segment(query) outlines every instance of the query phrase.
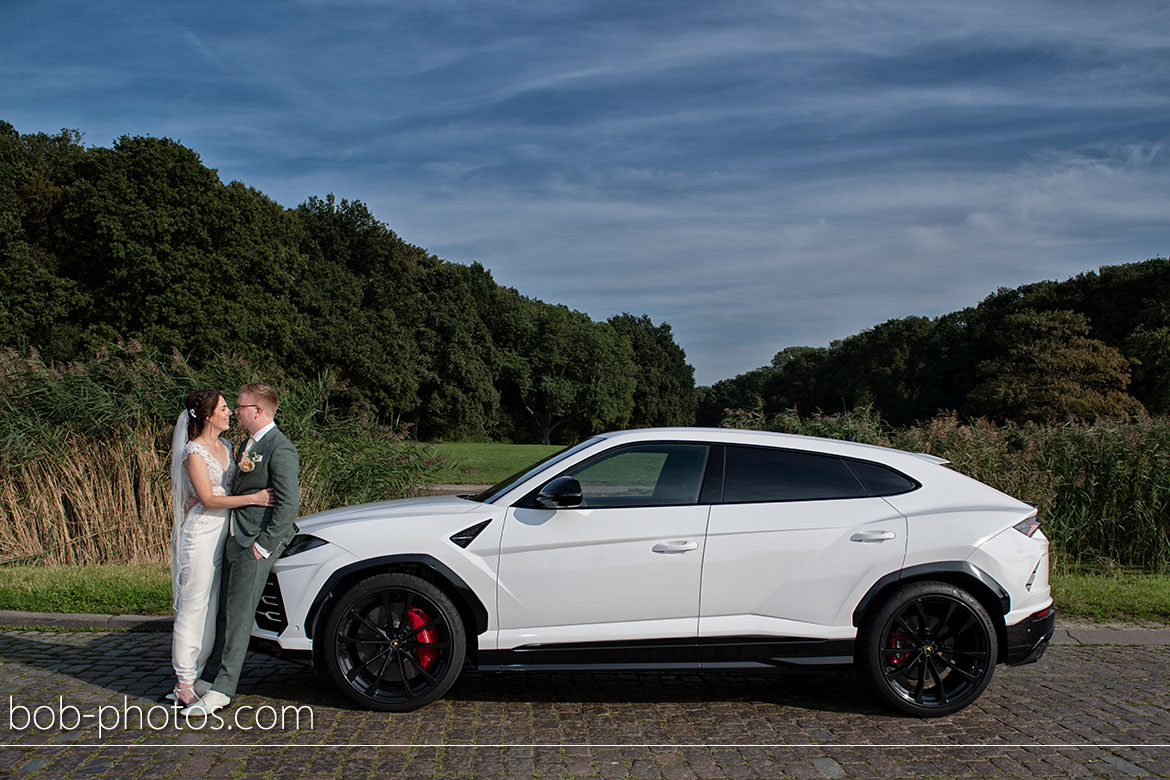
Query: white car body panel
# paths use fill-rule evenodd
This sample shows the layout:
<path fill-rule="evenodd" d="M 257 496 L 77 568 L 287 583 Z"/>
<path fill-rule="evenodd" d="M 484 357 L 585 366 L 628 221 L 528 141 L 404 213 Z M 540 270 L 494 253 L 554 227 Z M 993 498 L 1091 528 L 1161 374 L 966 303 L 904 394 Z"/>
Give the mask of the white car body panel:
<path fill-rule="evenodd" d="M 716 505 L 712 507 L 703 570 L 700 636 L 713 636 L 755 633 L 762 619 L 786 621 L 804 627 L 800 637 L 832 626 L 834 635 L 852 636 L 851 614 L 858 599 L 879 578 L 902 567 L 906 546 L 906 520 L 881 498 Z M 850 541 L 850 536 L 874 536 L 873 541 Z"/>
<path fill-rule="evenodd" d="M 1039 530 L 1030 538 L 1010 528 L 999 533 L 970 553 L 969 561 L 993 577 L 1008 591 L 1011 598 L 1010 611 L 1004 616 L 1006 625 L 1013 625 L 1051 603 L 1051 594 L 1048 578 L 1048 541 Z M 1028 583 L 1034 571 L 1037 575 L 1029 588 Z"/>
<path fill-rule="evenodd" d="M 578 627 L 586 624 L 607 638 L 676 636 L 679 625 L 687 626 L 683 636 L 696 634 L 700 578 L 708 507 L 699 505 L 640 508 L 568 509 L 557 510 L 514 508 L 508 511 L 500 550 L 498 602 L 500 647 L 513 646 L 513 636 L 524 639 L 519 644 L 579 641 Z"/>
<path fill-rule="evenodd" d="M 392 500 L 333 510 L 297 520 L 299 533 L 313 535 L 330 543 L 326 548 L 317 548 L 301 555 L 310 556 L 320 550 L 333 548 L 345 552 L 324 566 L 316 581 L 322 583 L 336 571 L 353 563 L 383 557 L 407 555 L 428 555 L 447 566 L 478 594 L 495 594 L 498 544 L 505 508 L 470 501 L 453 496 L 436 496 L 417 499 Z M 481 535 L 464 551 L 449 542 L 449 536 L 485 520 L 492 521 Z M 301 554 L 279 561 L 274 568 L 281 578 L 283 594 L 286 572 L 299 565 Z M 308 600 L 300 599 L 301 610 L 289 608 L 290 628 L 295 616 L 302 620 L 318 592 L 314 591 Z M 494 628 L 495 606 L 485 602 L 489 618 Z M 290 633 L 287 629 L 281 639 L 282 646 L 290 647 L 283 638 Z"/>

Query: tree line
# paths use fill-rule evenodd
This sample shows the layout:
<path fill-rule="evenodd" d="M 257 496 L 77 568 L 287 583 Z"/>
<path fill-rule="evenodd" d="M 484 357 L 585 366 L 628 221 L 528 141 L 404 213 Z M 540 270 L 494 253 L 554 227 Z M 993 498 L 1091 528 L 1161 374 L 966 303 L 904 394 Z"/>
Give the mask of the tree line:
<path fill-rule="evenodd" d="M 946 409 L 967 417 L 1017 423 L 1170 413 L 1170 260 L 1153 259 L 1143 262 L 1104 267 L 1061 282 L 1048 281 L 999 290 L 975 306 L 934 318 L 912 317 L 894 319 L 823 347 L 790 347 L 777 352 L 770 364 L 699 390 L 698 423 L 719 424 L 728 409 L 758 409 L 768 417 L 786 410 L 833 413 L 864 408 L 875 410 L 889 425 L 904 426 L 929 419 Z"/>
<path fill-rule="evenodd" d="M 447 262 L 403 240 L 358 201 L 314 196 L 291 210 L 236 180 L 225 185 L 195 152 L 170 139 L 122 136 L 110 148 L 83 145 L 79 131 L 24 134 L 0 120 L 0 344 L 54 363 L 84 361 L 111 343 L 136 341 L 152 352 L 177 354 L 197 368 L 225 355 L 295 379 L 335 378 L 329 409 L 397 427 L 406 422 L 418 438 L 491 438 L 518 441 L 567 442 L 611 428 L 722 423 L 729 409 L 824 411 L 870 408 L 895 427 L 925 420 L 944 410 L 1008 423 L 1170 412 L 1170 260 L 1101 267 L 1068 280 L 1002 288 L 977 305 L 934 318 L 912 317 L 891 320 L 823 347 L 793 346 L 777 352 L 769 365 L 700 389 L 669 325 L 624 312 L 599 323 L 580 312 L 530 298 L 496 283 L 483 265 Z"/>
<path fill-rule="evenodd" d="M 497 284 L 483 265 L 447 262 L 403 240 L 358 201 L 314 196 L 291 210 L 237 180 L 224 184 L 194 151 L 168 138 L 122 136 L 110 148 L 84 145 L 79 131 L 24 134 L 0 120 L 0 344 L 53 363 L 83 362 L 110 343 L 135 341 L 152 352 L 173 353 L 195 367 L 228 355 L 291 377 L 331 376 L 338 380 L 327 401 L 330 409 L 394 426 L 409 424 L 420 439 L 486 437 L 519 441 L 573 441 L 603 429 L 693 423 L 696 402 L 693 371 L 668 324 L 623 312 L 602 323 L 564 306 L 546 303 Z"/>

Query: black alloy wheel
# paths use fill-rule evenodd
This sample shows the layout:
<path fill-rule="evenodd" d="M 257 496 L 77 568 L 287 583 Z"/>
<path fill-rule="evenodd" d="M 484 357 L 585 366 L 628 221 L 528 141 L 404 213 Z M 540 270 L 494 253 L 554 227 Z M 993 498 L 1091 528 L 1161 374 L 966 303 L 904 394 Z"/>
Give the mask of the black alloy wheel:
<path fill-rule="evenodd" d="M 978 698 L 991 680 L 998 655 L 996 630 L 983 605 L 966 591 L 943 582 L 916 582 L 898 589 L 866 618 L 859 633 L 858 666 L 860 672 L 882 699 L 901 712 L 922 717 L 944 716 L 962 709 Z"/>
<path fill-rule="evenodd" d="M 465 657 L 466 632 L 458 611 L 449 597 L 435 585 L 417 576 L 401 573 L 388 573 L 369 578 L 346 593 L 331 613 L 319 640 L 327 643 L 325 661 L 332 679 L 351 699 L 370 709 L 401 712 L 417 709 L 442 696 L 460 675 Z"/>

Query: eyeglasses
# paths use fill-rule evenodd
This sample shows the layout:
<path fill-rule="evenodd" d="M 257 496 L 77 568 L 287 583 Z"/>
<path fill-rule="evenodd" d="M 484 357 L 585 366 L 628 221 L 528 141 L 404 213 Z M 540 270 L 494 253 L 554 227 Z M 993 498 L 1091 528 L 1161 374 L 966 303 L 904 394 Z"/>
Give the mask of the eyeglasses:
<path fill-rule="evenodd" d="M 258 405 L 254 404 L 238 404 L 235 411 L 238 415 L 239 410 L 243 408 L 253 407 L 258 409 L 262 408 Z"/>

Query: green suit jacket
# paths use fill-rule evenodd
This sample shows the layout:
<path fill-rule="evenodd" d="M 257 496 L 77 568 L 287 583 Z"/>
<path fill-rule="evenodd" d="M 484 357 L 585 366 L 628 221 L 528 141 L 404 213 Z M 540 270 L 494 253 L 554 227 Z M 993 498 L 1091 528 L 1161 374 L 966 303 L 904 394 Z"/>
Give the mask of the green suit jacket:
<path fill-rule="evenodd" d="M 273 428 L 261 438 L 248 455 L 255 465 L 250 472 L 239 471 L 233 490 L 233 495 L 247 495 L 271 488 L 274 494 L 274 504 L 270 506 L 248 506 L 233 510 L 236 542 L 245 548 L 257 543 L 272 554 L 276 554 L 280 545 L 287 544 L 295 532 L 295 521 L 299 508 L 299 458 L 296 448 L 279 429 Z M 244 458 L 245 441 L 237 451 L 237 463 Z"/>

